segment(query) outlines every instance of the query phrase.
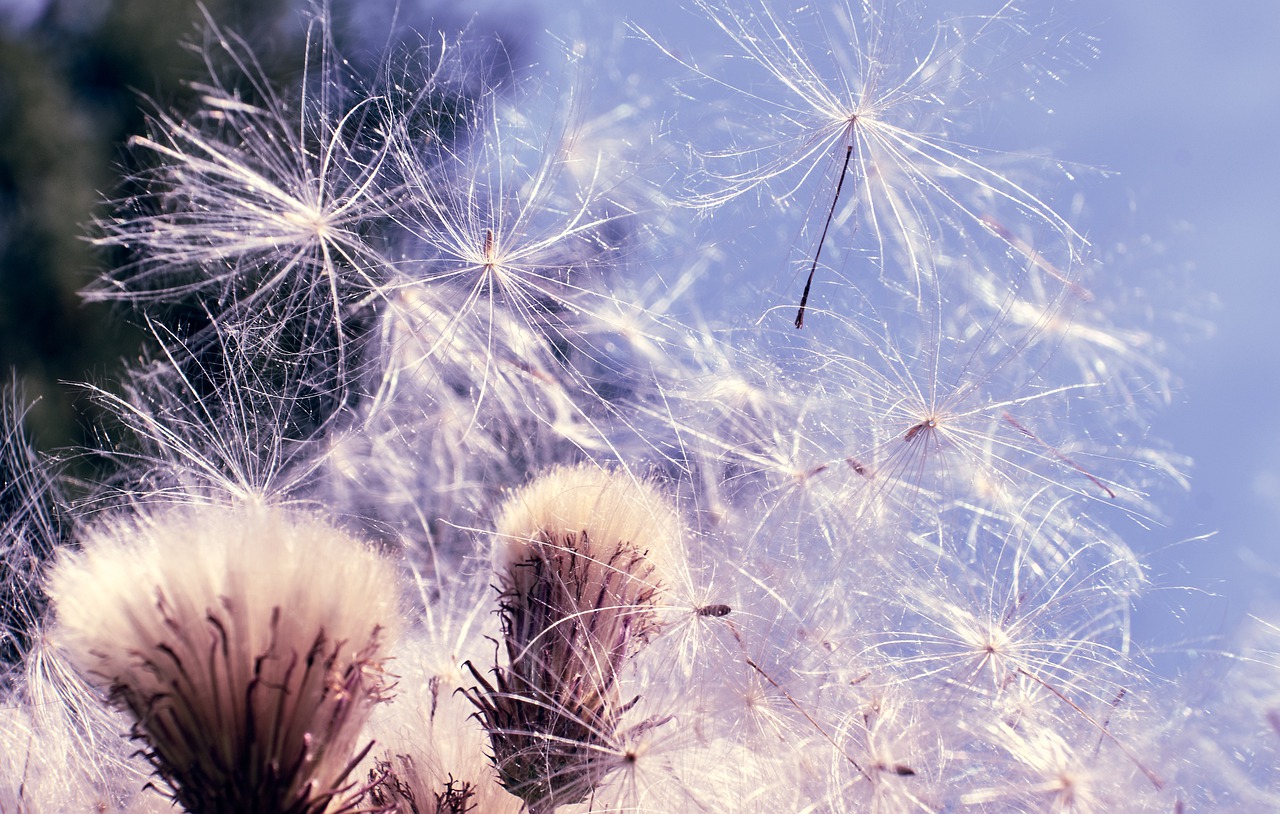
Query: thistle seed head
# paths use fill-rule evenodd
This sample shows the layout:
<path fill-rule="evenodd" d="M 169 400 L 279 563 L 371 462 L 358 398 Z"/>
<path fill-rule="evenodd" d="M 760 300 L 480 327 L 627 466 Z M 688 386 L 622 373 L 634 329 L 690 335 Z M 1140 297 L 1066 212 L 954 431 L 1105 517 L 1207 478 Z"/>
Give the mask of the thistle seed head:
<path fill-rule="evenodd" d="M 471 668 L 479 687 L 468 692 L 490 737 L 496 765 L 503 785 L 537 812 L 583 800 L 617 764 L 607 758 L 618 737 L 618 721 L 632 703 L 621 702 L 617 679 L 624 661 L 656 632 L 655 604 L 662 578 L 679 560 L 681 526 L 674 508 L 654 487 L 627 474 L 585 466 L 556 468 L 512 496 L 496 523 L 502 547 L 497 564 L 503 634 L 509 666 L 496 668 L 492 682 Z"/>
<path fill-rule="evenodd" d="M 358 759 L 357 742 L 372 705 L 388 697 L 389 684 L 383 668 L 399 615 L 394 568 L 383 558 L 325 522 L 262 506 L 206 507 L 101 525 L 89 533 L 81 555 L 62 560 L 51 575 L 50 592 L 59 617 L 56 637 L 78 667 L 134 718 L 132 736 L 146 743 L 145 752 L 177 803 L 194 814 L 313 813 L 350 811 L 363 791 L 350 775 Z"/>
<path fill-rule="evenodd" d="M 591 649 L 590 660 L 597 669 L 620 661 L 630 649 L 647 640 L 656 627 L 653 608 L 665 575 L 669 577 L 681 558 L 681 523 L 671 503 L 652 485 L 632 475 L 585 465 L 555 468 L 510 497 L 495 526 L 502 544 L 497 565 L 505 607 L 545 593 L 546 609 L 509 607 L 507 621 L 516 621 L 510 613 L 546 613 L 551 626 L 559 619 L 574 619 L 582 626 L 580 644 Z M 521 651 L 533 645 L 543 631 L 535 628 L 519 643 Z"/>

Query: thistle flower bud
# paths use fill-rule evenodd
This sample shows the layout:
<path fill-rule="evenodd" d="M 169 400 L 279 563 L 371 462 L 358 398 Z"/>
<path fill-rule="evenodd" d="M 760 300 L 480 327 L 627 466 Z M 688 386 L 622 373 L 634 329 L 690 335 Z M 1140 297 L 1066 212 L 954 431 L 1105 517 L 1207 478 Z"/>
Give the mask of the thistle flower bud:
<path fill-rule="evenodd" d="M 507 668 L 495 668 L 493 684 L 471 669 L 480 687 L 468 693 L 489 733 L 500 780 L 508 790 L 525 800 L 531 812 L 551 811 L 555 806 L 584 800 L 615 764 L 607 759 L 610 744 L 616 740 L 619 718 L 632 704 L 620 702 L 617 678 L 623 663 L 657 631 L 655 603 L 662 579 L 679 560 L 681 525 L 672 505 L 652 486 L 623 472 L 612 472 L 585 466 L 556 468 L 512 496 L 496 525 L 503 546 L 496 563 Z M 658 720 L 638 724 L 646 728 L 661 724 Z"/>
<path fill-rule="evenodd" d="M 129 522 L 105 523 L 89 533 L 82 555 L 62 560 L 51 575 L 50 592 L 58 613 L 57 641 L 70 652 L 71 660 L 135 719 L 132 736 L 147 743 L 145 753 L 179 805 L 192 813 L 330 814 L 352 810 L 363 791 L 349 777 L 362 754 L 354 748 L 372 706 L 386 697 L 389 685 L 382 669 L 399 616 L 394 571 L 388 562 L 343 533 L 319 521 L 263 506 L 202 507 Z"/>

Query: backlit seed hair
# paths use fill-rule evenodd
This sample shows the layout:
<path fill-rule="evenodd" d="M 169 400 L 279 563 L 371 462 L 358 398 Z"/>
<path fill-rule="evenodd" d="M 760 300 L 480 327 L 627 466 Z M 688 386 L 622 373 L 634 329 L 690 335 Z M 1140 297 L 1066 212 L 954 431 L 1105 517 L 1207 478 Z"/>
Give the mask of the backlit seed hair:
<path fill-rule="evenodd" d="M 146 743 L 145 753 L 177 803 L 193 814 L 245 814 L 249 812 L 315 814 L 353 811 L 363 793 L 351 770 L 372 744 L 356 747 L 372 705 L 386 698 L 390 684 L 382 670 L 399 617 L 395 572 L 390 563 L 352 538 L 316 519 L 260 506 L 206 507 L 105 524 L 90 531 L 82 554 L 61 560 L 51 574 L 50 593 L 57 612 L 56 638 L 77 666 L 135 719 L 131 736 Z"/>
<path fill-rule="evenodd" d="M 610 745 L 617 740 L 619 718 L 632 704 L 621 702 L 617 681 L 623 662 L 657 632 L 655 605 L 665 575 L 680 562 L 681 523 L 672 505 L 654 486 L 631 475 L 586 465 L 553 469 L 510 497 L 496 524 L 500 541 L 496 564 L 507 666 L 495 668 L 493 683 L 471 668 L 480 687 L 468 692 L 489 735 L 500 780 L 508 790 L 525 800 L 533 814 L 585 799 L 617 762 L 608 760 Z M 648 728 L 661 722 L 647 721 L 637 726 Z"/>

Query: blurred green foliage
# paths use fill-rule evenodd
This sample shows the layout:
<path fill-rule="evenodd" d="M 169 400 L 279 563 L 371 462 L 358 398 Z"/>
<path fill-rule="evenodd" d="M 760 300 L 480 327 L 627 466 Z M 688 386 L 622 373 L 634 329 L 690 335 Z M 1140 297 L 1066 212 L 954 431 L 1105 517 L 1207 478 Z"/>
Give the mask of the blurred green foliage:
<path fill-rule="evenodd" d="M 26 418 L 39 447 L 49 449 L 81 443 L 90 426 L 88 403 L 62 381 L 110 381 L 122 358 L 136 356 L 142 337 L 104 306 L 84 306 L 77 295 L 105 259 L 87 242 L 88 224 L 119 186 L 119 168 L 127 160 L 122 146 L 129 136 L 143 131 L 147 103 L 182 109 L 189 93 L 184 83 L 204 73 L 200 52 L 189 44 L 199 42 L 203 8 L 212 17 L 253 40 L 270 44 L 291 39 L 298 25 L 285 0 L 97 0 L 53 0 L 31 20 L 0 20 L 0 368 L 15 371 L 29 398 L 38 400 Z M 271 69 L 284 72 L 291 66 L 276 64 Z"/>
<path fill-rule="evenodd" d="M 208 78 L 202 48 L 209 20 L 246 40 L 267 75 L 286 88 L 301 74 L 305 52 L 305 12 L 311 3 L 323 3 L 334 22 L 331 32 L 349 68 L 376 82 L 376 74 L 398 55 L 432 43 L 431 30 L 490 30 L 487 51 L 475 64 L 487 64 L 485 81 L 495 88 L 513 68 L 514 49 L 532 21 L 519 11 L 493 17 L 485 27 L 454 4 L 389 0 L 29 0 L 0 5 L 0 371 L 13 370 L 27 397 L 36 402 L 26 416 L 26 426 L 41 450 L 84 446 L 96 423 L 91 402 L 69 383 L 86 381 L 112 388 L 123 360 L 136 359 L 147 338 L 131 325 L 137 317 L 113 313 L 109 306 L 83 304 L 78 294 L 102 266 L 124 258 L 106 256 L 89 243 L 93 218 L 107 215 L 107 200 L 128 195 L 128 137 L 145 132 L 147 111 L 192 109 L 196 94 L 187 83 Z"/>

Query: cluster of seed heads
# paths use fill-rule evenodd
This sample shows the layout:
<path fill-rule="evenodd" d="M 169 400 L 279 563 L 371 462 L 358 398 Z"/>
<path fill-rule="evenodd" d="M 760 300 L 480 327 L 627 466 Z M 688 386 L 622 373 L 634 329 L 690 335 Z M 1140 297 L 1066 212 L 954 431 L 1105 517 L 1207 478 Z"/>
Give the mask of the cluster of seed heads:
<path fill-rule="evenodd" d="M 311 6 L 297 87 L 269 81 L 246 42 L 208 19 L 203 45 L 209 67 L 192 110 L 156 108 L 132 147 L 127 189 L 92 235 L 112 263 L 85 295 L 119 304 L 153 339 L 112 386 L 86 386 L 104 413 L 98 480 L 64 478 L 26 442 L 16 393 L 6 399 L 1 449 L 0 812 L 534 814 L 593 812 L 1143 812 L 1280 810 L 1277 628 L 1259 619 L 1209 692 L 1151 671 L 1129 622 L 1149 575 L 1122 530 L 1152 523 L 1185 462 L 1145 437 L 1152 412 L 1171 399 L 1160 306 L 1058 212 L 1069 179 L 1041 160 L 980 150 L 974 107 L 1013 103 L 991 88 L 1050 75 L 1040 43 L 1067 39 L 1013 1 L 934 22 L 909 0 L 839 0 L 791 7 L 778 0 L 690 0 L 687 38 L 630 23 L 611 37 L 556 38 L 558 55 L 535 67 L 476 20 L 462 30 L 403 32 L 373 70 L 340 55 L 329 9 Z"/>

